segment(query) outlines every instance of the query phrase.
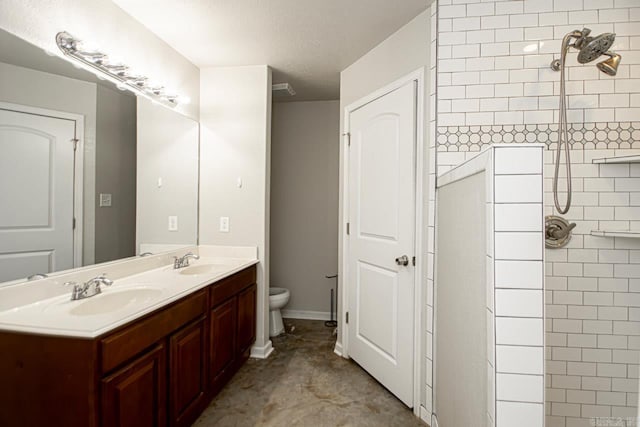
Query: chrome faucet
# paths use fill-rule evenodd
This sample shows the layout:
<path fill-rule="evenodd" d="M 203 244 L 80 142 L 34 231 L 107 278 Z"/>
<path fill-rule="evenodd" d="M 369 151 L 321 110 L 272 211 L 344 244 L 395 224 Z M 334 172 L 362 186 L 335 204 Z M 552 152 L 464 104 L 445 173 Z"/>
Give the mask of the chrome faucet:
<path fill-rule="evenodd" d="M 174 269 L 178 269 L 186 267 L 190 266 L 189 265 L 189 259 L 193 259 L 198 260 L 200 257 L 196 255 L 191 252 L 190 252 L 181 257 L 174 256 Z"/>
<path fill-rule="evenodd" d="M 72 301 L 88 298 L 96 295 L 101 293 L 101 285 L 111 286 L 114 282 L 106 277 L 106 273 L 103 274 L 91 279 L 83 284 L 81 286 L 75 282 L 69 282 L 65 283 L 65 286 L 73 285 L 73 288 L 71 298 Z"/>

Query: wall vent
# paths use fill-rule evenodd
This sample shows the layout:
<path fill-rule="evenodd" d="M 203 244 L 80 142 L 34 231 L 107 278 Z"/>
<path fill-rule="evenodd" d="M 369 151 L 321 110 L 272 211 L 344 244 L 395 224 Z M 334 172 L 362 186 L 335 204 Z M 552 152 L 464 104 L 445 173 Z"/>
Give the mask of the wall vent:
<path fill-rule="evenodd" d="M 272 85 L 272 91 L 274 96 L 281 97 L 288 97 L 293 96 L 297 93 L 295 91 L 289 83 L 278 83 Z"/>

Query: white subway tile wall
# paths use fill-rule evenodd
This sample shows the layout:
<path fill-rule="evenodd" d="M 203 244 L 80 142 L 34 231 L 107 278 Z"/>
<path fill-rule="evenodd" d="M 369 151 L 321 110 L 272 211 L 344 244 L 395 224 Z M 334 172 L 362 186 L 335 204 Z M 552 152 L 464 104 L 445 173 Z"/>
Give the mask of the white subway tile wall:
<path fill-rule="evenodd" d="M 567 61 L 568 69 L 569 118 L 571 122 L 615 121 L 620 122 L 637 120 L 640 115 L 640 4 L 637 0 L 624 1 L 570 0 L 520 0 L 514 1 L 440 0 L 438 67 L 438 100 L 456 99 L 460 102 L 438 103 L 438 126 L 549 123 L 555 120 L 558 110 L 559 74 L 549 69 L 550 62 L 558 57 L 562 38 L 567 32 L 585 27 L 592 29 L 592 35 L 604 32 L 614 32 L 618 35 L 611 49 L 624 57 L 615 78 L 599 72 L 593 63 L 582 65 L 577 62 L 575 51 L 569 53 Z M 482 103 L 483 98 L 492 98 L 489 103 Z"/>
<path fill-rule="evenodd" d="M 488 248 L 488 253 L 493 258 L 492 269 L 493 274 L 488 283 L 493 291 L 493 314 L 495 318 L 495 403 L 495 422 L 496 427 L 505 427 L 519 425 L 542 426 L 544 415 L 544 294 L 543 285 L 544 265 L 543 218 L 543 146 L 493 146 L 493 199 L 489 205 L 493 210 L 492 214 L 493 223 L 487 228 L 493 235 L 494 248 Z"/>
<path fill-rule="evenodd" d="M 435 205 L 436 183 L 436 156 L 432 154 L 436 152 L 437 116 L 437 65 L 438 1 L 434 1 L 430 7 L 430 26 L 431 30 L 430 39 L 430 68 L 427 74 L 429 82 L 429 91 L 428 144 L 429 148 L 428 181 L 427 185 L 429 197 L 426 202 L 427 222 L 427 241 L 426 270 L 427 274 L 426 307 L 425 314 L 427 318 L 425 322 L 427 326 L 425 347 L 426 351 L 426 364 L 424 409 L 421 413 L 422 418 L 430 425 L 433 409 L 433 381 L 434 375 L 433 371 L 434 303 L 435 240 L 435 230 L 436 212 Z"/>
<path fill-rule="evenodd" d="M 518 425 L 542 426 L 544 415 L 544 270 L 542 230 L 543 226 L 543 144 L 515 147 L 499 145 L 459 164 L 438 179 L 438 188 L 485 171 L 487 226 L 482 230 L 487 236 L 486 261 L 487 367 L 487 426 L 507 427 Z M 513 169 L 518 162 L 522 162 L 523 168 Z M 524 420 L 524 424 L 515 424 L 515 420 Z M 513 214 L 522 215 L 514 221 Z"/>
<path fill-rule="evenodd" d="M 578 225 L 567 248 L 545 251 L 545 400 L 546 427 L 571 427 L 599 425 L 632 427 L 637 425 L 640 365 L 640 239 L 591 236 L 591 230 L 640 230 L 640 164 L 593 165 L 592 159 L 640 154 L 640 0 L 439 0 L 440 9 L 447 12 L 438 18 L 437 172 L 439 176 L 494 143 L 545 143 L 544 214 L 554 213 L 551 190 L 557 133 L 559 74 L 549 69 L 550 62 L 559 56 L 560 44 L 565 32 L 590 27 L 593 33 L 616 32 L 616 40 L 611 49 L 623 55 L 616 78 L 600 73 L 594 63 L 578 65 L 575 50 L 568 54 L 568 113 L 573 175 L 573 205 L 566 218 Z M 520 308 L 525 294 L 509 294 L 510 289 L 534 291 L 536 281 L 531 275 L 536 261 L 496 260 L 496 312 L 515 317 L 496 317 L 496 373 L 510 375 L 530 364 L 521 362 L 533 357 L 528 339 L 543 343 L 535 318 L 517 318 Z M 497 402 L 496 425 L 542 426 L 535 404 L 518 402 L 520 395 L 507 387 L 513 402 Z M 529 212 L 497 206 L 495 213 L 507 231 L 533 232 Z M 509 174 L 527 173 L 528 158 L 509 164 Z M 496 197 L 512 197 L 518 190 L 496 182 Z M 514 242 L 503 241 L 495 250 L 502 251 Z M 509 385 L 510 376 L 497 383 Z M 560 179 L 560 188 L 566 185 L 566 179 Z M 521 417 L 529 409 L 531 416 Z"/>

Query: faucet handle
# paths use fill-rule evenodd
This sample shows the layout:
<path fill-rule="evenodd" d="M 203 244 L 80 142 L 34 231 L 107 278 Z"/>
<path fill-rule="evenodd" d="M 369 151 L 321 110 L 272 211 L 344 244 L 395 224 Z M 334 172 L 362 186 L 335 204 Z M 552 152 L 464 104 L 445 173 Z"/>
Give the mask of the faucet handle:
<path fill-rule="evenodd" d="M 91 280 L 91 282 L 98 282 L 107 286 L 111 286 L 113 284 L 113 280 L 107 278 L 107 273 L 102 273 L 102 274 Z"/>

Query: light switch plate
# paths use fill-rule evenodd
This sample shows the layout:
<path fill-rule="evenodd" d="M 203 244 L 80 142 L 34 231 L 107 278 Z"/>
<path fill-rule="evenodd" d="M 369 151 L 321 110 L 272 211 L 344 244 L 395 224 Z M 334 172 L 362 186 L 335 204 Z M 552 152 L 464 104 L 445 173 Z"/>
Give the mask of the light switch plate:
<path fill-rule="evenodd" d="M 178 231 L 178 217 L 176 216 L 169 216 L 168 219 L 168 231 Z"/>
<path fill-rule="evenodd" d="M 99 198 L 99 206 L 102 207 L 111 207 L 112 205 L 112 194 L 108 193 L 100 193 Z"/>
<path fill-rule="evenodd" d="M 220 217 L 220 222 L 219 231 L 222 232 L 229 232 L 229 217 Z"/>

